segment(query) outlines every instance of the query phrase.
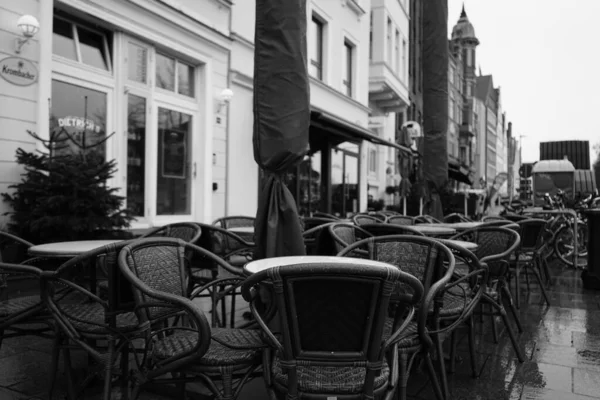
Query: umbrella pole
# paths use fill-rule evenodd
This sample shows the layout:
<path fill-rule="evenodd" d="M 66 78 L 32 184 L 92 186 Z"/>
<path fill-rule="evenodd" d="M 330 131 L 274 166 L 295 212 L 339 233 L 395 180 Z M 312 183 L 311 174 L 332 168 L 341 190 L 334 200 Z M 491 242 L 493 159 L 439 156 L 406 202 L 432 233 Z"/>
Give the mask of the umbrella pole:
<path fill-rule="evenodd" d="M 468 194 L 465 190 L 464 195 L 464 215 L 467 216 L 468 216 Z"/>
<path fill-rule="evenodd" d="M 403 197 L 403 215 L 407 216 L 407 202 L 406 197 Z"/>
<path fill-rule="evenodd" d="M 423 199 L 422 196 L 419 200 L 419 215 L 423 215 Z"/>

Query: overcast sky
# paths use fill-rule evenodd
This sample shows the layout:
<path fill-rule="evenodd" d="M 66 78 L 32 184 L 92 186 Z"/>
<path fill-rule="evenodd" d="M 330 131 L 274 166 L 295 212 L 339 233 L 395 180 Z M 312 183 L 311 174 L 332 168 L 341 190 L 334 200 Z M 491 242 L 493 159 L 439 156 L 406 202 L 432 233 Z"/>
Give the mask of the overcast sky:
<path fill-rule="evenodd" d="M 499 1 L 480 0 L 448 0 L 449 32 L 458 20 L 464 3 L 467 15 L 481 44 L 477 48 L 477 62 L 481 67 L 483 75 L 492 74 L 494 85 L 501 88 L 501 102 L 508 119 L 513 123 L 513 136 L 523 135 L 523 162 L 530 162 L 539 160 L 539 141 L 574 140 L 590 140 L 590 148 L 600 141 L 600 49 L 598 45 L 600 38 L 600 0 L 505 0 Z"/>

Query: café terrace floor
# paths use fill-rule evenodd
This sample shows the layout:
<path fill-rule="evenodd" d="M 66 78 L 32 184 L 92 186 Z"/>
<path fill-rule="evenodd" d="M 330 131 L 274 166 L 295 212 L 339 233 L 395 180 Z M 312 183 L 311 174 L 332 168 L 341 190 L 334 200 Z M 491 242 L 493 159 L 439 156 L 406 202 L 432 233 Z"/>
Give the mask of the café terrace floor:
<path fill-rule="evenodd" d="M 480 375 L 478 379 L 471 379 L 466 334 L 460 331 L 459 356 L 456 372 L 448 375 L 453 399 L 520 399 L 569 400 L 600 399 L 600 292 L 583 290 L 578 272 L 555 265 L 551 269 L 554 277 L 550 294 L 552 307 L 543 306 L 536 285 L 532 283 L 532 292 L 521 307 L 520 313 L 525 332 L 518 338 L 526 353 L 527 361 L 521 365 L 517 361 L 506 333 L 502 331 L 497 346 L 493 343 L 489 320 L 482 324 L 478 322 L 477 346 L 479 353 L 478 360 Z M 0 400 L 31 399 L 48 399 L 46 392 L 49 382 L 51 341 L 29 337 L 5 340 L 0 351 Z M 408 391 L 410 399 L 436 399 L 423 372 L 414 368 L 409 382 Z M 268 399 L 262 379 L 256 379 L 244 387 L 240 400 Z M 55 399 L 64 399 L 64 375 L 60 372 Z M 85 393 L 85 399 L 100 399 L 99 390 L 93 388 Z M 86 358 L 79 355 L 74 362 L 76 367 L 84 368 Z M 146 393 L 141 399 L 167 399 L 167 397 Z M 203 399 L 208 398 L 191 391 L 188 399 Z M 497 327 L 503 327 L 500 320 Z"/>

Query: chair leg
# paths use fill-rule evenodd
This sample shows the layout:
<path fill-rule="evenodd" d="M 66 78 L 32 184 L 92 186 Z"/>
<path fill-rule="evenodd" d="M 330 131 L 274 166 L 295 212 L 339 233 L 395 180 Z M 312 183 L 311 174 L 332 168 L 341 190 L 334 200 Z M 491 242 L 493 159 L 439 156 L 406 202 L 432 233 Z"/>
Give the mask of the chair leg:
<path fill-rule="evenodd" d="M 434 337 L 434 341 L 436 345 L 439 373 L 439 377 L 441 381 L 441 387 L 444 399 L 449 399 L 449 393 L 448 384 L 445 365 L 445 359 L 443 349 L 443 342 L 439 334 L 435 334 Z M 435 329 L 439 329 L 439 325 L 438 327 Z"/>
<path fill-rule="evenodd" d="M 468 337 L 470 357 L 472 373 L 473 378 L 477 378 L 478 376 L 477 363 L 476 358 L 475 341 L 474 322 L 472 314 L 468 319 L 467 323 L 468 325 Z"/>
<path fill-rule="evenodd" d="M 543 296 L 548 306 L 550 306 L 551 305 L 545 288 L 541 278 L 540 274 L 536 268 L 535 270 L 535 265 L 533 271 L 533 272 L 537 281 L 540 286 L 542 293 Z"/>
<path fill-rule="evenodd" d="M 435 368 L 434 368 L 430 353 L 427 351 L 424 355 L 431 383 L 437 400 L 446 400 L 442 393 L 436 374 Z"/>
<path fill-rule="evenodd" d="M 399 367 L 398 392 L 398 398 L 401 400 L 407 400 L 407 395 L 406 390 L 407 392 L 408 374 L 408 353 L 399 353 Z"/>
<path fill-rule="evenodd" d="M 455 371 L 456 358 L 457 336 L 455 331 L 452 331 L 450 339 L 450 365 L 448 371 L 450 373 L 454 373 Z"/>
<path fill-rule="evenodd" d="M 63 350 L 64 367 L 67 380 L 67 400 L 76 400 L 77 396 L 74 386 L 74 381 L 73 376 L 69 349 L 66 346 Z M 65 344 L 68 345 L 68 340 L 67 338 Z"/>
<path fill-rule="evenodd" d="M 121 361 L 120 365 L 121 373 L 121 396 L 122 400 L 128 400 L 129 398 L 128 388 L 129 378 L 129 343 L 124 343 L 121 348 Z"/>
<path fill-rule="evenodd" d="M 233 290 L 231 296 L 231 301 L 230 320 L 230 328 L 234 328 L 235 326 L 235 318 L 236 294 L 236 290 Z"/>
<path fill-rule="evenodd" d="M 115 340 L 112 338 L 108 338 L 108 357 L 107 364 L 105 367 L 105 375 L 103 395 L 103 400 L 110 400 L 112 392 L 112 377 L 113 367 L 115 360 Z"/>
<path fill-rule="evenodd" d="M 509 321 L 508 316 L 505 309 L 501 306 L 500 310 L 500 314 L 503 320 L 505 325 L 511 341 L 518 358 L 519 362 L 522 363 L 525 361 L 525 357 L 517 341 Z"/>
<path fill-rule="evenodd" d="M 518 329 L 518 333 L 523 333 L 523 328 L 520 319 L 519 315 L 513 303 L 512 297 L 509 290 L 508 289 L 504 284 L 499 292 L 499 302 L 502 306 L 502 298 L 503 300 L 502 292 L 504 292 L 507 300 L 512 314 Z"/>
<path fill-rule="evenodd" d="M 491 318 L 492 332 L 493 342 L 498 345 L 498 341 L 497 326 L 493 307 L 490 303 L 489 307 L 490 317 Z"/>
<path fill-rule="evenodd" d="M 234 400 L 235 396 L 234 397 L 233 384 L 233 371 L 231 367 L 220 367 L 221 372 L 222 386 L 223 388 L 222 397 L 217 396 L 217 399 L 222 400 Z"/>
<path fill-rule="evenodd" d="M 51 364 L 50 370 L 51 378 L 50 386 L 48 390 L 48 398 L 52 399 L 58 372 L 59 367 L 58 367 L 60 355 L 60 350 L 62 338 L 59 332 L 55 332 L 55 337 L 53 341 L 52 355 Z"/>
<path fill-rule="evenodd" d="M 516 308 L 520 310 L 520 276 L 521 268 L 517 263 L 517 266 L 515 270 L 515 292 Z"/>

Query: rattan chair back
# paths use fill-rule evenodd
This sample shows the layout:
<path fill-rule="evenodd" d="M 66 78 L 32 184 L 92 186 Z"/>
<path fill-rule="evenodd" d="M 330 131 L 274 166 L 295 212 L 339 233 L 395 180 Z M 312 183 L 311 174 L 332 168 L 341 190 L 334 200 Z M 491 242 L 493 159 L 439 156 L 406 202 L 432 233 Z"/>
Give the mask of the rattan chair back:
<path fill-rule="evenodd" d="M 373 235 L 356 225 L 349 223 L 334 223 L 328 226 L 329 232 L 332 238 L 336 253 L 338 253 L 348 246 L 356 242 L 369 237 L 372 237 Z M 354 256 L 357 256 L 361 253 L 359 248 Z"/>
<path fill-rule="evenodd" d="M 360 227 L 370 233 L 374 236 L 397 235 L 399 234 L 404 235 L 427 236 L 408 225 L 401 225 L 386 223 L 388 224 L 377 224 L 367 224 Z"/>
<path fill-rule="evenodd" d="M 303 231 L 303 238 L 307 255 L 320 255 L 324 256 L 329 255 L 334 255 L 337 253 L 335 244 L 329 230 L 329 225 L 336 223 L 335 221 L 313 227 L 313 228 Z"/>
<path fill-rule="evenodd" d="M 326 218 L 314 217 L 307 217 L 302 219 L 302 224 L 305 232 L 319 226 L 333 222 L 340 221 L 337 219 Z"/>
<path fill-rule="evenodd" d="M 482 225 L 482 226 L 464 231 L 452 237 L 450 239 L 469 241 L 478 244 L 477 250 L 474 252 L 481 262 L 485 262 L 488 265 L 490 277 L 504 276 L 508 270 L 508 261 L 510 257 L 518 248 L 520 244 L 520 234 L 516 231 L 505 227 L 489 226 Z"/>
<path fill-rule="evenodd" d="M 352 221 L 358 226 L 365 225 L 363 224 L 381 223 L 386 221 L 382 220 L 372 215 L 362 214 L 358 214 L 352 217 Z"/>
<path fill-rule="evenodd" d="M 429 215 L 421 215 L 419 216 L 414 217 L 414 222 L 415 224 L 424 223 L 437 223 L 441 224 L 443 222 Z"/>
<path fill-rule="evenodd" d="M 227 216 L 229 217 L 224 217 L 214 220 L 212 225 L 216 225 L 224 229 L 227 229 L 239 227 L 253 227 L 255 222 L 255 217 L 249 216 Z"/>
<path fill-rule="evenodd" d="M 180 239 L 187 242 L 194 243 L 200 238 L 202 232 L 200 228 L 196 223 L 186 222 L 174 223 L 159 227 L 141 236 L 140 238 L 159 237 L 166 237 Z"/>
<path fill-rule="evenodd" d="M 472 220 L 464 215 L 465 214 L 457 213 L 454 213 L 444 216 L 443 222 L 448 223 L 468 222 L 472 222 Z"/>
<path fill-rule="evenodd" d="M 391 215 L 393 216 L 388 216 L 388 218 L 386 222 L 389 224 L 396 225 L 414 225 L 414 218 L 410 216 L 400 215 Z"/>
<path fill-rule="evenodd" d="M 243 295 L 253 305 L 261 284 L 267 282 L 274 287 L 274 298 L 279 316 L 282 340 L 278 340 L 258 313 L 254 313 L 276 352 L 276 356 L 268 371 L 275 392 L 285 394 L 290 398 L 304 398 L 303 391 L 320 398 L 353 395 L 357 398 L 386 398 L 395 389 L 388 383 L 392 379 L 385 356 L 398 357 L 385 351 L 387 343 L 383 341 L 383 330 L 392 291 L 396 284 L 401 283 L 412 288 L 413 297 L 406 300 L 406 305 L 412 306 L 419 301 L 423 292 L 422 285 L 413 277 L 392 267 L 382 266 L 360 266 L 342 263 L 302 264 L 274 267 L 252 275 L 243 286 Z"/>
<path fill-rule="evenodd" d="M 534 252 L 540 248 L 542 244 L 542 238 L 547 225 L 547 221 L 542 219 L 528 219 L 518 222 L 518 224 L 520 231 L 521 242 L 519 251 L 527 253 Z"/>

